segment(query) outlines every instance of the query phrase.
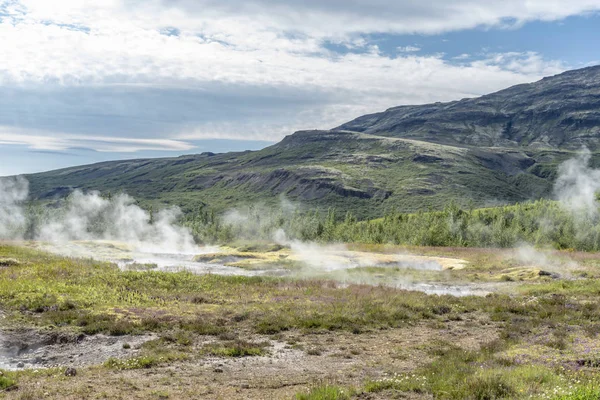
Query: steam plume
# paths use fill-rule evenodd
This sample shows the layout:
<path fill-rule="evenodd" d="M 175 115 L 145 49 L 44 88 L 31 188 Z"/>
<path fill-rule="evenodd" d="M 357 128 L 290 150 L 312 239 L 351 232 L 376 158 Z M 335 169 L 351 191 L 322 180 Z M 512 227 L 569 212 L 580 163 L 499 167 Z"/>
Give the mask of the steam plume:
<path fill-rule="evenodd" d="M 554 186 L 554 192 L 557 199 L 571 211 L 577 214 L 586 214 L 589 216 L 598 216 L 598 207 L 596 193 L 600 188 L 600 170 L 591 168 L 589 165 L 591 158 L 591 152 L 585 147 L 576 157 L 566 161 L 561 164 L 558 169 L 558 176 Z"/>
<path fill-rule="evenodd" d="M 23 231 L 26 224 L 26 220 L 23 208 L 23 204 L 28 195 L 28 181 L 21 177 L 15 178 L 0 178 L 0 239 L 20 239 Z"/>
<path fill-rule="evenodd" d="M 53 242 L 62 242 L 74 240 L 110 240 L 126 242 L 133 245 L 139 250 L 150 250 L 154 252 L 180 252 L 193 253 L 196 248 L 191 234 L 187 229 L 179 226 L 175 223 L 180 214 L 179 210 L 174 208 L 161 211 L 154 216 L 134 204 L 134 199 L 124 194 L 118 195 L 110 199 L 104 198 L 97 192 L 85 193 L 76 190 L 59 209 L 44 209 L 38 213 L 26 213 L 23 206 L 28 194 L 28 182 L 23 178 L 2 178 L 0 182 L 0 239 L 21 239 L 26 236 L 31 239 Z"/>

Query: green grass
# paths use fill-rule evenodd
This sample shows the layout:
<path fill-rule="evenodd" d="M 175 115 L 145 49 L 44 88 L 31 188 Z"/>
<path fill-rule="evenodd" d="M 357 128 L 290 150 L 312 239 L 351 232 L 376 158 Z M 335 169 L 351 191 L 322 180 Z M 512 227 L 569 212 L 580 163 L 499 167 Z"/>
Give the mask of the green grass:
<path fill-rule="evenodd" d="M 178 332 L 172 336 L 163 336 L 158 339 L 148 341 L 143 344 L 141 348 L 141 354 L 135 357 L 123 359 L 115 358 L 110 358 L 102 364 L 108 369 L 119 370 L 143 369 L 155 367 L 159 365 L 166 364 L 176 361 L 187 360 L 189 356 L 186 348 L 191 345 L 191 340 L 186 332 Z"/>
<path fill-rule="evenodd" d="M 185 355 L 181 354 L 164 354 L 160 355 L 147 355 L 126 359 L 109 358 L 103 365 L 108 369 L 121 370 L 138 369 L 151 368 L 162 364 L 166 364 L 174 361 L 178 361 L 186 359 Z"/>
<path fill-rule="evenodd" d="M 0 392 L 10 390 L 16 388 L 17 384 L 16 379 L 11 375 L 10 375 L 6 372 L 4 372 L 0 371 L 2 374 L 0 377 Z"/>
<path fill-rule="evenodd" d="M 558 394 L 549 398 L 556 400 L 596 400 L 600 399 L 600 388 L 596 385 L 587 385 L 575 389 L 566 394 Z"/>
<path fill-rule="evenodd" d="M 121 271 L 114 265 L 86 260 L 68 259 L 18 247 L 0 245 L 0 257 L 19 261 L 0 270 L 0 296 L 7 325 L 115 335 L 155 332 L 159 338 L 145 343 L 134 358 L 122 360 L 114 358 L 105 362 L 102 368 L 118 371 L 151 368 L 201 356 L 240 357 L 268 355 L 268 343 L 255 339 L 241 340 L 242 335 L 271 334 L 271 340 L 281 340 L 289 330 L 296 334 L 310 333 L 335 340 L 331 333 L 378 334 L 384 330 L 397 328 L 444 329 L 456 322 L 465 323 L 464 332 L 468 335 L 469 324 L 492 325 L 491 331 L 499 336 L 479 349 L 466 349 L 446 341 L 431 341 L 423 348 L 429 361 L 408 374 L 390 369 L 390 376 L 365 382 L 360 391 L 388 396 L 410 393 L 423 394 L 441 399 L 552 398 L 566 399 L 568 394 L 584 399 L 593 398 L 597 390 L 594 377 L 595 357 L 579 365 L 584 372 L 578 375 L 570 367 L 583 357 L 573 349 L 573 337 L 596 340 L 600 324 L 600 287 L 594 274 L 577 280 L 525 283 L 513 295 L 493 294 L 483 297 L 433 296 L 381 286 L 351 285 L 342 287 L 328 281 L 206 275 L 152 271 Z M 351 399 L 356 391 L 325 383 L 298 394 L 297 399 Z M 5 373 L 0 380 L 0 390 L 14 387 L 25 372 Z M 314 350 L 328 344 L 304 343 L 312 357 L 328 356 Z M 528 363 L 519 363 L 517 353 L 530 347 Z M 208 345 L 194 347 L 200 335 L 212 335 Z M 542 351 L 558 357 L 551 362 L 544 361 Z M 492 263 L 489 259 L 481 255 L 481 260 Z"/>
<path fill-rule="evenodd" d="M 558 393 L 570 393 L 576 390 L 581 390 L 569 378 L 568 374 L 548 367 L 535 365 L 515 365 L 486 351 L 480 352 L 473 352 L 455 349 L 439 357 L 429 364 L 410 374 L 402 374 L 367 382 L 364 387 L 364 391 L 368 393 L 405 393 L 410 392 L 431 394 L 435 399 L 472 399 L 476 400 L 526 398 L 551 398 Z"/>
<path fill-rule="evenodd" d="M 256 343 L 258 342 L 250 342 L 238 339 L 238 340 L 224 342 L 206 345 L 203 353 L 221 357 L 231 357 L 235 358 L 239 357 L 262 356 L 268 354 L 265 348 L 269 344 L 265 342 Z"/>
<path fill-rule="evenodd" d="M 295 395 L 296 400 L 350 400 L 352 392 L 347 389 L 334 385 L 327 384 L 323 384 L 312 387 L 307 393 L 299 393 Z"/>
<path fill-rule="evenodd" d="M 433 309 L 440 304 L 461 304 L 461 299 L 436 297 L 414 292 L 407 293 L 384 287 L 352 286 L 342 289 L 316 281 L 292 281 L 270 278 L 205 275 L 200 276 L 185 272 L 171 273 L 152 271 L 121 271 L 114 265 L 86 260 L 67 259 L 25 249 L 0 246 L 0 254 L 28 260 L 27 264 L 0 270 L 0 299 L 11 318 L 40 326 L 71 327 L 88 334 L 103 333 L 118 335 L 150 331 L 159 331 L 176 327 L 201 334 L 218 334 L 230 328 L 247 327 L 258 333 L 270 334 L 291 329 L 319 331 L 379 329 L 401 326 L 412 320 L 434 317 Z"/>
<path fill-rule="evenodd" d="M 549 319 L 556 323 L 592 326 L 600 322 L 600 305 L 595 297 L 600 291 L 600 287 L 595 279 L 523 285 L 520 290 L 525 296 L 490 295 L 486 298 L 476 297 L 429 296 L 423 293 L 402 291 L 381 286 L 352 285 L 343 288 L 317 280 L 296 281 L 276 278 L 197 275 L 185 272 L 169 273 L 154 271 L 121 271 L 114 265 L 86 260 L 67 259 L 21 248 L 0 246 L 0 255 L 28 262 L 0 270 L 0 299 L 10 320 L 40 326 L 71 328 L 88 334 L 101 333 L 119 335 L 151 331 L 159 332 L 176 328 L 204 335 L 217 335 L 232 329 L 245 328 L 259 334 L 271 334 L 296 329 L 312 332 L 341 330 L 357 333 L 367 330 L 401 327 L 416 321 L 444 319 L 451 315 L 459 319 L 461 314 L 479 310 L 486 312 L 496 321 L 512 322 L 513 326 L 546 324 Z M 581 297 L 583 301 L 571 300 L 555 294 L 570 293 Z M 539 298 L 535 303 L 528 303 L 527 295 Z M 565 314 L 565 307 L 572 311 Z"/>

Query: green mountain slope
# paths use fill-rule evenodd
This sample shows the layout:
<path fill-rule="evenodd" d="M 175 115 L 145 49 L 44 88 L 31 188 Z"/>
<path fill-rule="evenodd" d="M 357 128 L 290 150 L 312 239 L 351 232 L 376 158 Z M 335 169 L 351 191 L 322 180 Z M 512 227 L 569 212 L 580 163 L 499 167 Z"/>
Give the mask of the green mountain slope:
<path fill-rule="evenodd" d="M 74 189 L 128 192 L 143 202 L 177 204 L 187 211 L 205 203 L 219 212 L 240 204 L 277 203 L 282 195 L 309 208 L 351 210 L 360 217 L 375 217 L 393 209 L 408 211 L 441 207 L 452 199 L 463 205 L 483 206 L 500 203 L 507 203 L 550 196 L 558 163 L 570 157 L 583 143 L 595 150 L 600 128 L 600 67 L 595 67 L 566 73 L 528 85 L 521 85 L 481 98 L 444 104 L 398 107 L 382 113 L 363 117 L 330 131 L 302 131 L 286 137 L 279 143 L 259 151 L 219 154 L 206 153 L 172 158 L 107 162 L 30 175 L 31 193 L 35 199 L 48 200 L 65 196 Z"/>

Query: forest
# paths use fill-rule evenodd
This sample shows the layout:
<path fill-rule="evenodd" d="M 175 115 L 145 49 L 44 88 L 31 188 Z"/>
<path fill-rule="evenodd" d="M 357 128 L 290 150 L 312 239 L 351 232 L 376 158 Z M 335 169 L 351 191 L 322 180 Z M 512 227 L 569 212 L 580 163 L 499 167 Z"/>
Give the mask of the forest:
<path fill-rule="evenodd" d="M 207 209 L 199 209 L 183 217 L 183 224 L 191 229 L 196 240 L 201 243 L 226 243 L 238 240 L 273 240 L 274 233 L 281 229 L 292 240 L 328 242 L 350 242 L 428 246 L 483 247 L 510 248 L 526 243 L 541 248 L 568 249 L 597 252 L 600 248 L 600 214 L 589 210 L 576 212 L 555 201 L 542 199 L 535 201 L 478 209 L 463 209 L 454 203 L 448 204 L 443 210 L 412 213 L 390 212 L 381 218 L 372 220 L 359 220 L 350 212 L 342 213 L 330 208 L 327 213 L 310 212 L 282 207 L 276 210 L 258 206 L 248 207 L 219 216 Z"/>

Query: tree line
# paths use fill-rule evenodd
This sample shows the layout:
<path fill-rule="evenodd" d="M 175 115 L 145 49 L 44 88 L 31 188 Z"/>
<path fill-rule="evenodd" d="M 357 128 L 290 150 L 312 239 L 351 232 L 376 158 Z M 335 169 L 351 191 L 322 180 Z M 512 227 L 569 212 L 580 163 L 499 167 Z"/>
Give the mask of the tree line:
<path fill-rule="evenodd" d="M 428 246 L 479 247 L 513 247 L 525 243 L 541 247 L 595 251 L 600 250 L 600 215 L 595 209 L 584 213 L 576 213 L 563 207 L 560 203 L 550 200 L 528 202 L 480 209 L 464 209 L 453 203 L 448 204 L 443 210 L 412 213 L 393 211 L 378 219 L 360 221 L 350 212 L 343 213 L 331 208 L 325 213 L 317 211 L 312 212 L 250 207 L 240 210 L 233 217 L 229 215 L 219 216 L 204 207 L 184 216 L 183 224 L 190 228 L 196 240 L 203 243 L 228 243 L 239 239 L 250 240 L 273 240 L 273 234 L 281 228 L 289 238 L 303 241 L 381 243 Z"/>

